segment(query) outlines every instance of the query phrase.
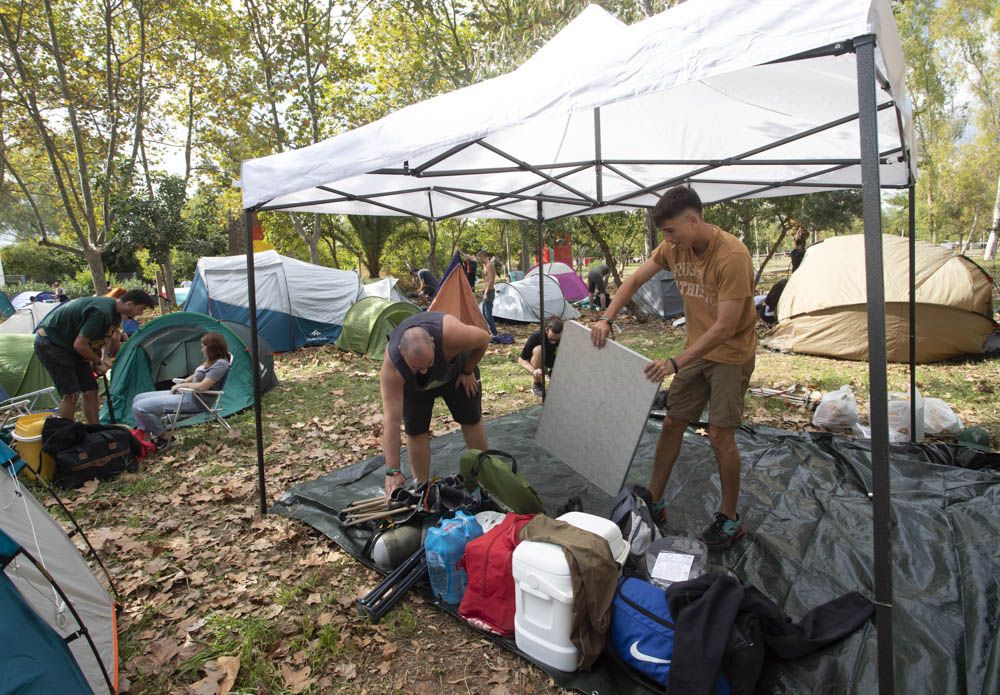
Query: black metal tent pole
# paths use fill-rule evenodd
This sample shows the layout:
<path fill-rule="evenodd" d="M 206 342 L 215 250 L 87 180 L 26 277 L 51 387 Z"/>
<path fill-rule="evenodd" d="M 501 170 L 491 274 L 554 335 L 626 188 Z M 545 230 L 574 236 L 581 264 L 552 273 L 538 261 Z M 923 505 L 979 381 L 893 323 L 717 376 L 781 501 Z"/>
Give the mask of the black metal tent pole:
<path fill-rule="evenodd" d="M 544 305 L 544 276 L 545 278 L 543 251 L 543 203 L 539 200 L 537 204 L 537 247 L 539 274 L 539 307 L 541 336 L 540 347 L 542 378 L 542 396 L 544 401 L 546 389 L 546 376 L 545 372 L 546 360 L 546 321 Z"/>
<path fill-rule="evenodd" d="M 247 282 L 250 325 L 254 407 L 256 445 L 258 480 L 259 506 L 262 515 L 267 513 L 262 425 L 260 362 L 256 297 L 252 221 L 254 209 L 246 209 L 244 213 L 246 241 Z"/>
<path fill-rule="evenodd" d="M 868 317 L 870 414 L 871 434 L 874 580 L 877 638 L 877 667 L 879 691 L 882 695 L 891 695 L 894 691 L 894 676 L 892 618 L 891 506 L 890 493 L 885 324 L 885 305 L 879 169 L 876 94 L 875 37 L 867 34 L 854 40 L 856 54 L 863 195 L 863 207 Z"/>
<path fill-rule="evenodd" d="M 910 411 L 911 419 L 910 424 L 911 442 L 915 442 L 917 433 L 916 384 L 916 314 L 915 291 L 916 262 L 915 255 L 915 185 L 911 182 L 908 191 L 908 221 L 909 243 L 909 368 L 911 407 Z"/>

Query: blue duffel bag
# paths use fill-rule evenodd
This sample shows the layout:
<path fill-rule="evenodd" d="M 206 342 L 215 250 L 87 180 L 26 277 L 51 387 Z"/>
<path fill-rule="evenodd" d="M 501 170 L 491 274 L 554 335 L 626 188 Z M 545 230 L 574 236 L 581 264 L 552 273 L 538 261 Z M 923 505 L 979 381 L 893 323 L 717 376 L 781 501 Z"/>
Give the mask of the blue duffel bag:
<path fill-rule="evenodd" d="M 667 687 L 674 649 L 675 627 L 668 607 L 665 590 L 633 576 L 620 579 L 612 606 L 612 618 L 607 647 L 618 661 L 647 679 L 662 687 Z M 713 695 L 729 695 L 730 690 L 724 678 L 719 676 Z"/>

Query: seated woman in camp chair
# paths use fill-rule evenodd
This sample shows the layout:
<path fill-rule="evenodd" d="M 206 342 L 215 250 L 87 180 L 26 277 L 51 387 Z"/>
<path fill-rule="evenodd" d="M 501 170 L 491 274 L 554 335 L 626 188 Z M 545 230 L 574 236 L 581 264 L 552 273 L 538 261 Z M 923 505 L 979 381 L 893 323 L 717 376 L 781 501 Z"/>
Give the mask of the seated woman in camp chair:
<path fill-rule="evenodd" d="M 230 365 L 228 347 L 225 338 L 220 333 L 208 332 L 201 337 L 201 350 L 205 360 L 193 374 L 182 380 L 178 379 L 169 392 L 159 391 L 140 393 L 133 399 L 132 412 L 137 428 L 153 441 L 159 451 L 169 445 L 173 433 L 167 433 L 163 423 L 163 415 L 177 412 L 180 404 L 180 414 L 197 414 L 206 410 L 190 392 L 218 391 L 226 378 Z M 209 407 L 213 406 L 215 396 L 206 396 L 203 400 Z"/>

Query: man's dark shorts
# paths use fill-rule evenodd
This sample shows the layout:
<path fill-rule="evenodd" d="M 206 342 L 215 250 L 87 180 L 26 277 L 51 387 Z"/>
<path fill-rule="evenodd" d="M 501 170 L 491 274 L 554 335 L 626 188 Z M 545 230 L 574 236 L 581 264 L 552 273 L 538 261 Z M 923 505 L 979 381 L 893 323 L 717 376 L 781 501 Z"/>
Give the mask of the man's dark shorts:
<path fill-rule="evenodd" d="M 434 402 L 437 397 L 443 397 L 455 422 L 464 425 L 473 425 L 481 421 L 482 415 L 482 392 L 481 385 L 475 396 L 470 398 L 463 387 L 458 386 L 457 379 L 429 391 L 419 391 L 404 385 L 403 404 L 403 420 L 405 433 L 410 436 L 417 436 L 429 432 Z M 477 367 L 475 377 L 479 381 L 480 375 Z"/>
<path fill-rule="evenodd" d="M 97 382 L 93 374 L 93 368 L 90 362 L 84 359 L 77 353 L 68 351 L 55 345 L 48 337 L 36 335 L 35 339 L 34 350 L 39 360 L 48 372 L 60 396 L 65 396 L 73 394 L 97 390 Z"/>

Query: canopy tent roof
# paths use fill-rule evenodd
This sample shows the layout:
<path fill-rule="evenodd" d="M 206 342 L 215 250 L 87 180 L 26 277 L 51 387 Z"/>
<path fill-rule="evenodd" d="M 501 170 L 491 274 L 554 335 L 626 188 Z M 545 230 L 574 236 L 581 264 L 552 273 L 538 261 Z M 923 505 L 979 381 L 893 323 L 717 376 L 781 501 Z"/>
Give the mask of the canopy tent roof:
<path fill-rule="evenodd" d="M 521 67 L 508 74 L 415 104 L 360 128 L 304 148 L 243 162 L 241 183 L 245 208 L 303 210 L 316 212 L 418 216 L 422 218 L 483 217 L 534 220 L 652 206 L 664 189 L 683 181 L 693 186 L 706 204 L 740 198 L 772 196 L 861 187 L 856 39 L 875 35 L 880 180 L 885 187 L 908 186 L 907 155 L 912 153 L 912 121 L 904 84 L 905 64 L 888 0 L 793 0 L 786 2 L 691 0 L 635 25 L 626 26 L 595 5 L 588 8 Z"/>

